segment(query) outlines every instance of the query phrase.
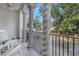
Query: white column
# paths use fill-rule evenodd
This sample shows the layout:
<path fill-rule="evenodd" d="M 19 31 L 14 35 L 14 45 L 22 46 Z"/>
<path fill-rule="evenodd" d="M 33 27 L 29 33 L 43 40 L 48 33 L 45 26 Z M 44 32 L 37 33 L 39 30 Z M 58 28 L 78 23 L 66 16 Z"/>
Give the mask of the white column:
<path fill-rule="evenodd" d="M 34 17 L 33 14 L 34 4 L 30 3 L 32 4 L 28 4 L 29 12 L 29 42 L 28 47 L 31 48 L 33 47 L 33 37 L 32 39 L 33 35 L 32 37 L 33 33 L 32 35 L 33 29 L 33 21 Z"/>
<path fill-rule="evenodd" d="M 19 36 L 21 40 L 22 38 L 22 36 L 23 32 L 22 34 L 23 30 L 23 17 L 22 10 L 20 10 L 20 15 L 19 19 L 20 17 L 19 23 L 19 27 L 20 25 L 19 30 Z"/>
<path fill-rule="evenodd" d="M 28 9 L 27 4 L 24 4 L 22 7 L 23 20 L 23 41 L 26 41 L 26 24 L 28 13 L 29 12 Z"/>
<path fill-rule="evenodd" d="M 27 13 L 25 12 L 23 12 L 23 41 L 26 41 L 26 17 Z"/>
<path fill-rule="evenodd" d="M 42 49 L 42 55 L 46 56 L 50 55 L 50 43 L 49 45 L 50 39 L 50 35 L 49 37 L 50 31 L 50 21 L 51 19 L 50 14 L 50 10 L 51 4 L 47 3 L 46 3 L 44 4 L 43 5 L 43 39 L 42 46 L 43 44 Z M 52 51 L 51 50 L 51 52 L 52 52 Z"/>

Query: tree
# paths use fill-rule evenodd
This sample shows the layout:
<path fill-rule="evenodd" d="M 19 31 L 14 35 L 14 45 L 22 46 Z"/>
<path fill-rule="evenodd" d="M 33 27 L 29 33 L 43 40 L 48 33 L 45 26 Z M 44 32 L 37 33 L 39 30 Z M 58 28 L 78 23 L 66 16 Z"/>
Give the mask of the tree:
<path fill-rule="evenodd" d="M 71 30 L 73 26 L 73 20 L 69 19 L 62 21 L 61 25 L 60 25 L 62 29 L 62 31 L 67 32 L 71 31 Z"/>
<path fill-rule="evenodd" d="M 51 14 L 54 19 L 55 19 L 53 23 L 56 28 L 57 26 L 58 30 L 61 28 L 64 30 L 62 31 L 71 31 L 73 27 L 74 29 L 74 26 L 76 31 L 76 28 L 78 32 L 79 28 L 79 4 L 74 3 L 72 4 L 67 3 L 63 4 L 64 3 L 60 4 L 54 4 L 52 5 Z M 70 28 L 71 28 L 71 29 L 70 30 Z"/>
<path fill-rule="evenodd" d="M 41 22 L 37 19 L 35 19 L 34 22 L 34 28 L 39 29 L 41 29 Z"/>
<path fill-rule="evenodd" d="M 33 28 L 37 29 L 35 30 L 40 30 L 42 26 L 42 24 L 38 19 L 34 19 L 36 20 L 33 20 Z M 29 21 L 27 24 L 27 27 L 29 27 Z"/>

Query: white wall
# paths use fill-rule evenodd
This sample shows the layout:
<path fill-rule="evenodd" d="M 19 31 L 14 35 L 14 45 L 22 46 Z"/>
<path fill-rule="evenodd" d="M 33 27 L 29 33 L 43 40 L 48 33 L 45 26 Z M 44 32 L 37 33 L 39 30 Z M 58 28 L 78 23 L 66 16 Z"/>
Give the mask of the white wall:
<path fill-rule="evenodd" d="M 18 38 L 19 34 L 19 12 L 15 11 L 11 11 L 10 9 L 6 8 L 1 8 L 0 6 L 0 31 L 2 29 L 6 29 L 7 30 L 10 37 L 11 38 L 15 37 L 16 35 Z"/>

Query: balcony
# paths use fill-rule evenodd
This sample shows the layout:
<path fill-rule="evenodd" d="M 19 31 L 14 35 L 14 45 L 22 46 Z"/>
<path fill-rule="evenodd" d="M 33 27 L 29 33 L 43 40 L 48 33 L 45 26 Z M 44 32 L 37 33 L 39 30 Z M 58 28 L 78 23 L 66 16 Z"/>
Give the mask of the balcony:
<path fill-rule="evenodd" d="M 33 14 L 34 16 L 33 12 L 35 4 L 29 4 L 31 3 L 27 4 L 28 3 L 24 4 L 0 4 L 1 8 L 0 9 L 0 30 L 1 28 L 0 33 L 0 55 L 3 56 L 79 56 L 79 44 L 78 40 L 79 42 L 79 37 L 77 37 L 69 35 L 65 35 L 61 34 L 53 33 L 50 32 L 50 28 L 51 24 L 50 24 L 51 22 L 49 21 L 51 17 L 50 16 L 50 12 L 49 12 L 51 4 L 47 3 L 43 4 L 44 9 L 43 7 L 42 9 L 44 10 L 42 10 L 43 16 L 42 14 L 43 18 L 43 25 L 40 27 L 42 27 L 42 31 L 41 32 L 37 31 L 33 31 L 34 27 L 33 29 L 33 18 L 34 20 Z M 28 27 L 29 29 L 26 28 L 26 22 L 28 22 L 29 20 L 29 25 Z M 27 17 L 28 16 L 30 17 Z M 26 19 L 27 18 L 29 19 Z"/>

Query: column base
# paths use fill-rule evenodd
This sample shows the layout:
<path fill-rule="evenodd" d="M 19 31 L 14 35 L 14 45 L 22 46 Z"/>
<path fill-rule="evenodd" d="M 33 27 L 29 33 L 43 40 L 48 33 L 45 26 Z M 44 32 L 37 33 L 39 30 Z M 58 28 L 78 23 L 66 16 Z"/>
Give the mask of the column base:
<path fill-rule="evenodd" d="M 33 47 L 28 45 L 27 48 L 28 49 L 32 49 Z"/>

